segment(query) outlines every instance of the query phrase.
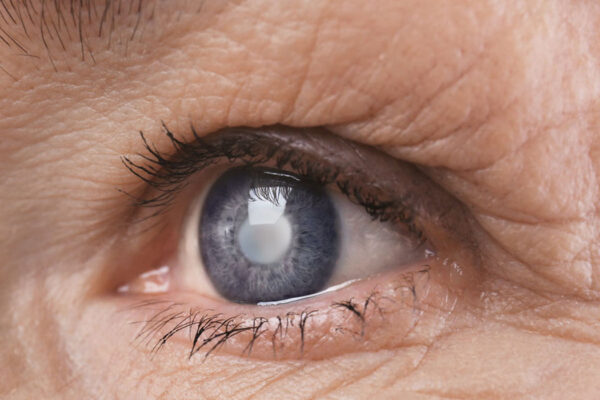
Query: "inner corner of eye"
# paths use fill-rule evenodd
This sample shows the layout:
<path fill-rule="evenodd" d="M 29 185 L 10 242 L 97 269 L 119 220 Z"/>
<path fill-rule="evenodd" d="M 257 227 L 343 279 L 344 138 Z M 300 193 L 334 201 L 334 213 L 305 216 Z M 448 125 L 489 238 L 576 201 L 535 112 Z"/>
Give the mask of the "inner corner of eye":
<path fill-rule="evenodd" d="M 310 296 L 334 287 L 343 287 L 344 283 L 367 277 L 415 258 L 416 247 L 409 245 L 410 240 L 387 224 L 373 219 L 364 209 L 325 187 L 286 171 L 269 168 L 244 166 L 230 168 L 222 173 L 205 192 L 197 214 L 186 225 L 190 226 L 197 251 L 192 253 L 195 259 L 182 262 L 188 267 L 200 268 L 207 277 L 213 289 L 227 301 L 250 304 L 265 304 Z"/>
<path fill-rule="evenodd" d="M 152 293 L 164 293 L 169 290 L 171 282 L 170 275 L 170 267 L 166 265 L 164 265 L 142 273 L 137 276 L 131 281 L 118 287 L 116 292 L 123 294 Z"/>

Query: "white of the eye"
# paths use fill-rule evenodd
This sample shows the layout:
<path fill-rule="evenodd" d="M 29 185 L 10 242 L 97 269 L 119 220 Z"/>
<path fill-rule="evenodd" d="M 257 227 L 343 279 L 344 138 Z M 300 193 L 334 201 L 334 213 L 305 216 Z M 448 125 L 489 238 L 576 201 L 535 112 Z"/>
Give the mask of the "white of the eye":
<path fill-rule="evenodd" d="M 374 219 L 365 212 L 364 208 L 351 202 L 344 196 L 336 193 L 333 197 L 339 214 L 341 226 L 339 230 L 341 234 L 341 244 L 339 258 L 331 280 L 333 284 L 354 279 L 359 279 L 391 269 L 403 267 L 410 267 L 426 258 L 426 248 L 415 238 L 399 231 L 397 227 L 391 223 L 382 222 Z"/>
<path fill-rule="evenodd" d="M 284 214 L 286 201 L 283 195 L 278 195 L 278 199 L 274 202 L 267 200 L 260 199 L 256 194 L 251 191 L 248 204 L 248 217 L 241 226 L 238 235 L 238 242 L 243 254 L 252 262 L 264 264 L 272 263 L 281 259 L 291 245 L 292 233 L 291 225 L 288 219 Z"/>

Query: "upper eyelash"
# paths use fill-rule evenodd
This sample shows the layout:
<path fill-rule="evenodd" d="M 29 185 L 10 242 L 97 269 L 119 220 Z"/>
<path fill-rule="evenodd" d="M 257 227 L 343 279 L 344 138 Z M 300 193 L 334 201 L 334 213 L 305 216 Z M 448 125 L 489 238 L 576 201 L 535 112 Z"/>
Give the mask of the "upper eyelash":
<path fill-rule="evenodd" d="M 291 152 L 286 152 L 269 145 L 258 136 L 253 136 L 248 132 L 248 140 L 240 142 L 239 137 L 234 138 L 222 137 L 211 141 L 199 136 L 192 126 L 191 130 L 195 140 L 188 143 L 179 141 L 163 122 L 162 126 L 175 151 L 175 157 L 167 157 L 147 141 L 142 131 L 140 136 L 146 151 L 151 155 L 137 154 L 147 163 L 142 165 L 133 161 L 127 156 L 122 157 L 123 163 L 130 171 L 152 187 L 158 190 L 159 194 L 147 199 L 138 199 L 138 205 L 147 207 L 168 206 L 172 200 L 174 195 L 185 186 L 187 178 L 202 169 L 223 159 L 231 163 L 241 161 L 248 165 L 264 164 L 272 160 L 277 155 L 277 164 L 279 168 L 286 163 L 290 162 L 297 173 L 323 184 L 333 182 L 338 175 L 338 171 L 330 170 L 327 177 L 322 171 L 300 171 L 309 167 L 301 164 L 301 160 Z"/>
<path fill-rule="evenodd" d="M 207 137 L 200 137 L 192 125 L 191 130 L 194 140 L 188 143 L 178 140 L 163 122 L 162 126 L 165 134 L 169 139 L 175 152 L 174 156 L 166 156 L 148 141 L 142 131 L 139 135 L 148 154 L 138 154 L 143 163 L 137 162 L 126 156 L 122 156 L 122 161 L 127 169 L 157 192 L 148 198 L 141 197 L 126 193 L 133 198 L 137 206 L 156 208 L 157 210 L 152 216 L 159 214 L 168 208 L 178 192 L 187 186 L 188 178 L 204 168 L 224 160 L 230 163 L 238 162 L 248 165 L 258 165 L 274 162 L 275 166 L 280 169 L 287 166 L 300 177 L 322 185 L 333 184 L 352 201 L 364 207 L 365 211 L 375 219 L 382 221 L 398 221 L 406 225 L 410 231 L 420 237 L 423 233 L 415 226 L 413 211 L 399 200 L 383 199 L 384 193 L 374 194 L 366 191 L 349 180 L 342 178 L 342 168 L 326 164 L 314 159 L 306 160 L 307 156 L 297 151 L 280 147 L 270 139 L 261 136 L 250 128 L 237 128 L 239 134 L 243 129 L 243 134 L 230 135 L 217 133 Z"/>

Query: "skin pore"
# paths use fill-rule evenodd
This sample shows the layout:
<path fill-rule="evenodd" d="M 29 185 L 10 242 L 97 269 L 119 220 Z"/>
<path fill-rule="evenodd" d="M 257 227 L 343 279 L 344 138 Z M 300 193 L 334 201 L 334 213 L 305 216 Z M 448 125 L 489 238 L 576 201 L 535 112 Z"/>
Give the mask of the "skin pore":
<path fill-rule="evenodd" d="M 600 391 L 600 254 L 596 243 L 598 227 L 598 130 L 600 126 L 600 5 L 593 1 L 443 1 L 435 0 L 251 1 L 107 1 L 43 3 L 35 0 L 0 9 L 0 339 L 0 397 L 81 399 L 309 398 L 502 399 L 507 398 L 594 399 Z M 146 296 L 116 296 L 114 282 L 129 281 L 170 251 L 172 229 L 131 229 L 132 205 L 119 189 L 140 195 L 146 186 L 123 166 L 121 157 L 145 152 L 138 131 L 163 152 L 173 151 L 161 122 L 185 141 L 193 140 L 190 123 L 201 136 L 232 126 L 323 127 L 340 137 L 371 147 L 410 163 L 458 202 L 470 227 L 467 238 L 461 231 L 439 245 L 456 266 L 432 263 L 429 281 L 414 283 L 419 306 L 398 301 L 390 325 L 375 319 L 365 342 L 334 343 L 332 353 L 320 358 L 310 353 L 310 335 L 306 357 L 239 356 L 235 343 L 212 357 L 187 357 L 190 348 L 174 342 L 153 355 L 146 346 L 131 344 L 140 327 L 130 323 L 147 319 L 153 310 L 131 311 Z M 195 295 L 174 293 L 159 298 L 197 308 L 209 302 Z M 349 296 L 331 299 L 341 301 L 371 293 L 366 283 Z M 419 310 L 415 325 L 406 322 Z"/>

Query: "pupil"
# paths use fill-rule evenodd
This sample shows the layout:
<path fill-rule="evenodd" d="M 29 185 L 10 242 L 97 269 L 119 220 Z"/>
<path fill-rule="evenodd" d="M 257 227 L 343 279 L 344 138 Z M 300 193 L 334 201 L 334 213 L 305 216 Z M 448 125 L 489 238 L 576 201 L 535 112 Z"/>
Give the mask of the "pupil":
<path fill-rule="evenodd" d="M 260 192 L 255 189 L 251 189 L 249 194 L 248 209 L 248 217 L 241 226 L 239 231 L 238 238 L 239 244 L 244 256 L 253 262 L 265 264 L 272 263 L 278 260 L 285 254 L 291 243 L 292 231 L 289 221 L 284 215 L 287 200 L 281 190 L 274 190 L 275 199 L 265 199 L 261 198 Z"/>
<path fill-rule="evenodd" d="M 252 225 L 249 217 L 242 225 L 239 230 L 238 239 L 241 250 L 244 256 L 254 263 L 267 264 L 280 260 L 290 246 L 292 233 L 291 226 L 286 217 L 280 217 L 276 222 L 272 223 L 258 224 Z"/>
<path fill-rule="evenodd" d="M 337 261 L 339 243 L 337 213 L 330 197 L 323 188 L 285 172 L 263 168 L 240 167 L 228 170 L 217 180 L 208 192 L 201 214 L 199 230 L 200 246 L 204 267 L 215 288 L 227 299 L 238 302 L 251 303 L 274 301 L 311 294 L 325 288 Z"/>

